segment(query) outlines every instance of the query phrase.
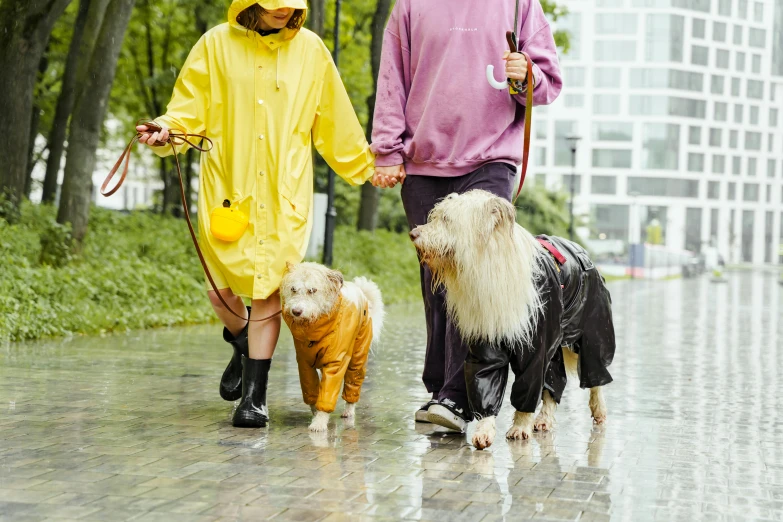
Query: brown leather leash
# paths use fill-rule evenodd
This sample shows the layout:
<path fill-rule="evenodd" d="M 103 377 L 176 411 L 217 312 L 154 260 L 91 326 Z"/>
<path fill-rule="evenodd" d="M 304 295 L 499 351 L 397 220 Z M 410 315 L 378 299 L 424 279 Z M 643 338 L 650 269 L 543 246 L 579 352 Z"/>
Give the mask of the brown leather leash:
<path fill-rule="evenodd" d="M 525 117 L 522 166 L 520 180 L 518 188 L 512 202 L 515 203 L 521 192 L 526 176 L 528 164 L 531 136 L 533 101 L 533 91 L 535 87 L 535 79 L 533 74 L 532 61 L 527 53 L 518 50 L 517 38 L 514 31 L 509 31 L 505 34 L 509 45 L 510 52 L 522 54 L 525 58 L 527 63 Z"/>
<path fill-rule="evenodd" d="M 175 129 L 169 129 L 169 139 L 165 141 L 156 141 L 152 146 L 161 146 L 170 145 L 175 160 L 179 181 L 181 198 L 186 219 L 192 240 L 203 269 L 212 288 L 225 308 L 237 318 L 251 322 L 263 322 L 282 314 L 282 310 L 262 319 L 247 319 L 236 313 L 226 302 L 218 289 L 210 272 L 198 242 L 190 216 L 179 159 L 177 153 L 176 146 L 186 144 L 202 153 L 210 151 L 214 144 L 207 136 L 196 134 L 191 134 Z M 162 127 L 153 121 L 141 119 L 137 122 L 136 126 L 145 125 L 149 129 L 144 132 L 138 132 L 130 141 L 101 186 L 100 193 L 107 198 L 117 192 L 125 180 L 128 172 L 130 157 L 133 146 L 145 135 L 151 135 L 162 130 Z M 111 190 L 105 190 L 120 168 L 124 160 L 124 167 L 119 180 Z M 199 146 L 191 141 L 194 137 L 203 140 L 210 144 L 208 148 Z"/>

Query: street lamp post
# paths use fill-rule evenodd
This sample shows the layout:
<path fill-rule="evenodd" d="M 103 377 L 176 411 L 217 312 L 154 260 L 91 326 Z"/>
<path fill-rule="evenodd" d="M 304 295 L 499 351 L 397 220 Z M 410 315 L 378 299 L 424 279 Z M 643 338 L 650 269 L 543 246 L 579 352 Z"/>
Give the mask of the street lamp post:
<path fill-rule="evenodd" d="M 328 172 L 327 199 L 328 197 L 327 209 L 325 223 L 325 231 L 323 257 L 323 264 L 327 266 L 331 266 L 333 262 L 333 253 L 334 233 L 337 213 L 334 205 L 335 195 L 335 174 L 330 166 Z M 333 39 L 334 37 L 333 52 L 333 60 L 335 65 L 339 67 L 339 35 L 341 4 L 341 0 L 336 0 Z"/>
<path fill-rule="evenodd" d="M 569 230 L 569 238 L 572 242 L 574 239 L 574 212 L 573 208 L 575 195 L 576 159 L 576 154 L 578 143 L 581 137 L 576 135 L 570 135 L 565 138 L 569 142 L 572 158 L 572 173 L 570 183 L 570 196 L 569 211 L 570 215 Z"/>

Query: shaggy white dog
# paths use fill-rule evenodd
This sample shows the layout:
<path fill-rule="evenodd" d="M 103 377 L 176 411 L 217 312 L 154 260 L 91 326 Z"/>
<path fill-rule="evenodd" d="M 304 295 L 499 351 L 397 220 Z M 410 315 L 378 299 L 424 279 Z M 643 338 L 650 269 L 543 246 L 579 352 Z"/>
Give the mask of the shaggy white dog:
<path fill-rule="evenodd" d="M 341 386 L 346 405 L 342 418 L 353 418 L 365 375 L 368 356 L 372 345 L 378 341 L 383 325 L 385 314 L 381 293 L 376 284 L 362 276 L 351 282 L 345 282 L 340 272 L 315 263 L 302 263 L 298 265 L 288 264 L 281 285 L 281 296 L 283 307 L 283 318 L 293 334 L 304 402 L 311 406 L 314 417 L 309 430 L 317 432 L 326 431 L 330 413 L 334 411 Z"/>
<path fill-rule="evenodd" d="M 435 206 L 426 225 L 415 228 L 410 234 L 423 262 L 429 266 L 437 284 L 445 286 L 447 308 L 470 350 L 465 369 L 471 407 L 479 421 L 472 440 L 475 447 L 481 449 L 492 445 L 495 435 L 495 420 L 505 388 L 509 364 L 515 375 L 511 400 L 516 409 L 513 424 L 505 436 L 510 439 L 528 439 L 534 429 L 547 430 L 553 426 L 555 412 L 567 373 L 575 377 L 582 373 L 581 386 L 590 381 L 606 384 L 612 380 L 605 370 L 614 352 L 614 336 L 610 311 L 605 309 L 611 302 L 600 277 L 581 248 L 560 238 L 546 238 L 569 253 L 569 261 L 561 266 L 540 241 L 515 222 L 515 208 L 507 201 L 484 191 L 474 190 L 461 195 L 452 194 Z M 580 306 L 595 304 L 596 309 L 603 313 L 597 335 L 589 323 L 593 313 L 562 302 L 566 293 L 581 298 Z M 590 408 L 597 424 L 606 419 L 606 408 L 600 386 L 591 387 Z M 578 356 L 563 344 L 581 348 L 582 354 L 605 350 L 612 354 L 589 358 L 597 369 L 588 375 L 580 365 Z M 538 416 L 534 417 L 536 406 L 543 399 L 543 406 Z M 562 285 L 565 272 L 571 275 L 570 284 Z M 557 401 L 549 390 L 555 390 Z"/>

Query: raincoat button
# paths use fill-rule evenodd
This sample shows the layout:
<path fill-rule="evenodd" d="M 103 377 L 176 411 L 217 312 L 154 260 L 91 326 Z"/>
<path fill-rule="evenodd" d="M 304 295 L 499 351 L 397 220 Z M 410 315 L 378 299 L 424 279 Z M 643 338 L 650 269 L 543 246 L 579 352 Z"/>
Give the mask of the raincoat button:
<path fill-rule="evenodd" d="M 262 133 L 260 136 L 259 134 L 259 139 L 262 140 L 264 140 L 264 136 Z"/>
<path fill-rule="evenodd" d="M 264 241 L 263 243 L 263 240 L 259 240 L 259 245 L 263 245 Z"/>
<path fill-rule="evenodd" d="M 258 102 L 261 106 L 264 102 L 263 100 L 259 99 Z"/>
<path fill-rule="evenodd" d="M 259 171 L 259 176 L 263 176 L 264 175 L 264 171 Z"/>
<path fill-rule="evenodd" d="M 262 275 L 258 274 L 260 275 L 257 275 L 257 279 L 262 279 Z"/>
<path fill-rule="evenodd" d="M 264 203 L 263 205 L 262 203 L 260 206 L 260 209 L 264 209 L 265 207 Z"/>

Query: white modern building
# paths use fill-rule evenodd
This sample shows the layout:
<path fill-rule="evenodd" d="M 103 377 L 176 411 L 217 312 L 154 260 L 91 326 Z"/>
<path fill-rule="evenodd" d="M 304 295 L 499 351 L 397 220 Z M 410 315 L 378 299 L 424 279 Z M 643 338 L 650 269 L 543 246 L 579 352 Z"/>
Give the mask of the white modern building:
<path fill-rule="evenodd" d="M 551 188 L 570 189 L 571 173 L 575 172 L 575 214 L 591 217 L 581 230 L 594 238 L 634 243 L 651 239 L 648 234 L 659 235 L 667 248 L 700 251 L 712 244 L 729 263 L 778 263 L 783 233 L 783 0 L 562 0 L 571 13 L 555 25 L 571 33 L 571 51 L 561 58 L 565 86 L 557 103 L 534 112 L 535 183 L 544 182 Z M 574 171 L 568 135 L 579 135 Z"/>

